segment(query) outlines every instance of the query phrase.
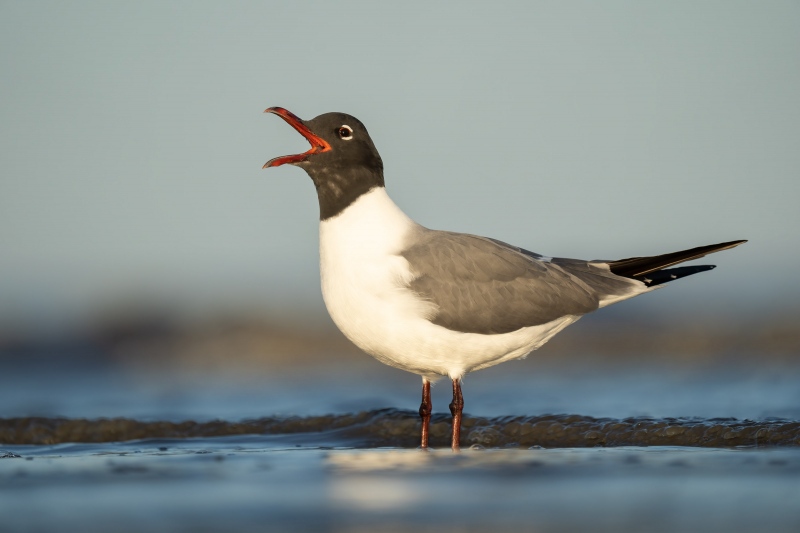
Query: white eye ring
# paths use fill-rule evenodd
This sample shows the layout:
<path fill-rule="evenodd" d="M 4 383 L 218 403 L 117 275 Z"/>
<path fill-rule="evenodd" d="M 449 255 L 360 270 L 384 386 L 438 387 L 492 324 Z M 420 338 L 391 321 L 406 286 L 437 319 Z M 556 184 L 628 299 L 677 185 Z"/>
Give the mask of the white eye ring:
<path fill-rule="evenodd" d="M 338 128 L 337 133 L 340 138 L 344 140 L 352 140 L 353 136 L 353 131 L 351 127 L 347 125 L 343 125 Z"/>

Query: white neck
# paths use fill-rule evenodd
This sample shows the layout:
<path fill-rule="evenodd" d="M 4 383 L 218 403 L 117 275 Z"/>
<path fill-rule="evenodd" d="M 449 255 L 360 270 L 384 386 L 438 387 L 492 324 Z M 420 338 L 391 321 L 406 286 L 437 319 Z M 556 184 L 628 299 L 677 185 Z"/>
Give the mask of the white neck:
<path fill-rule="evenodd" d="M 406 238 L 418 225 L 404 213 L 389 197 L 384 187 L 376 187 L 361 196 L 338 215 L 320 222 L 320 249 L 323 256 L 326 252 L 351 255 L 352 260 L 365 254 L 396 254 L 402 251 Z"/>

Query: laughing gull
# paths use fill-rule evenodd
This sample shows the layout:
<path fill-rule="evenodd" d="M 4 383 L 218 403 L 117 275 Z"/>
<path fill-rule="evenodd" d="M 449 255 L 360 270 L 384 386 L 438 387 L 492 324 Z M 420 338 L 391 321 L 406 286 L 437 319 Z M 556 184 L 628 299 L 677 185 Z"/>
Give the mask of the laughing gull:
<path fill-rule="evenodd" d="M 592 261 L 546 257 L 492 238 L 428 229 L 411 220 L 390 198 L 385 190 L 382 160 L 362 122 L 344 113 L 326 113 L 306 122 L 280 106 L 264 111 L 278 115 L 308 140 L 312 147 L 304 153 L 273 158 L 263 168 L 291 164 L 305 169 L 317 189 L 320 211 L 320 262 L 322 295 L 331 318 L 349 340 L 383 363 L 422 376 L 421 447 L 427 448 L 431 408 L 430 383 L 446 375 L 452 382 L 452 448 L 458 451 L 463 403 L 461 380 L 466 373 L 524 357 L 586 313 L 650 291 L 669 281 L 715 268 L 711 265 L 668 267 L 742 244 L 739 240 L 650 257 Z"/>

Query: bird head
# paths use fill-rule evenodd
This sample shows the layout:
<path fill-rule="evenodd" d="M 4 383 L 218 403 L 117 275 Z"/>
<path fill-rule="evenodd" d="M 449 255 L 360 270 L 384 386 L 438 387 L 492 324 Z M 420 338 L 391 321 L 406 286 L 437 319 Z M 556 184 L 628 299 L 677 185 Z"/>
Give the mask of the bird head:
<path fill-rule="evenodd" d="M 316 186 L 320 203 L 321 220 L 336 215 L 363 194 L 375 187 L 384 187 L 382 160 L 365 127 L 357 118 L 347 114 L 335 112 L 322 114 L 306 122 L 282 107 L 270 107 L 264 112 L 278 115 L 304 137 L 312 147 L 304 153 L 276 157 L 268 161 L 262 168 L 276 167 L 287 164 L 301 167 L 307 172 Z"/>
<path fill-rule="evenodd" d="M 311 120 L 305 121 L 286 109 L 279 107 L 270 107 L 264 112 L 278 115 L 302 135 L 311 144 L 311 148 L 304 153 L 273 158 L 265 164 L 263 168 L 275 167 L 287 164 L 299 166 L 309 171 L 317 168 L 334 167 L 364 167 L 379 171 L 383 168 L 381 159 L 364 125 L 356 118 L 348 114 L 333 112 L 320 115 Z"/>

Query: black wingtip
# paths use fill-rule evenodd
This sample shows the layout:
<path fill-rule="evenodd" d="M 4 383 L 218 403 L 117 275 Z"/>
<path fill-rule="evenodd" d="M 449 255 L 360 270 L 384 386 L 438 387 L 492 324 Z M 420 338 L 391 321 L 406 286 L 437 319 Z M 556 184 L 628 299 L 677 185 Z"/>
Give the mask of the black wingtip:
<path fill-rule="evenodd" d="M 720 250 L 733 248 L 740 245 L 749 242 L 747 241 L 749 240 L 745 239 L 743 240 L 739 240 L 731 241 L 727 243 L 723 243 L 720 245 L 729 245 L 729 246 L 725 248 L 721 248 Z"/>
<path fill-rule="evenodd" d="M 746 240 L 736 240 L 684 250 L 658 256 L 646 257 L 636 257 L 609 262 L 609 267 L 613 273 L 625 277 L 638 278 L 683 262 L 701 258 L 708 254 L 730 249 L 747 242 Z"/>
<path fill-rule="evenodd" d="M 698 265 L 694 266 L 689 266 L 666 269 L 635 277 L 634 279 L 641 281 L 647 286 L 651 287 L 659 285 L 698 273 L 715 269 L 717 265 Z"/>

